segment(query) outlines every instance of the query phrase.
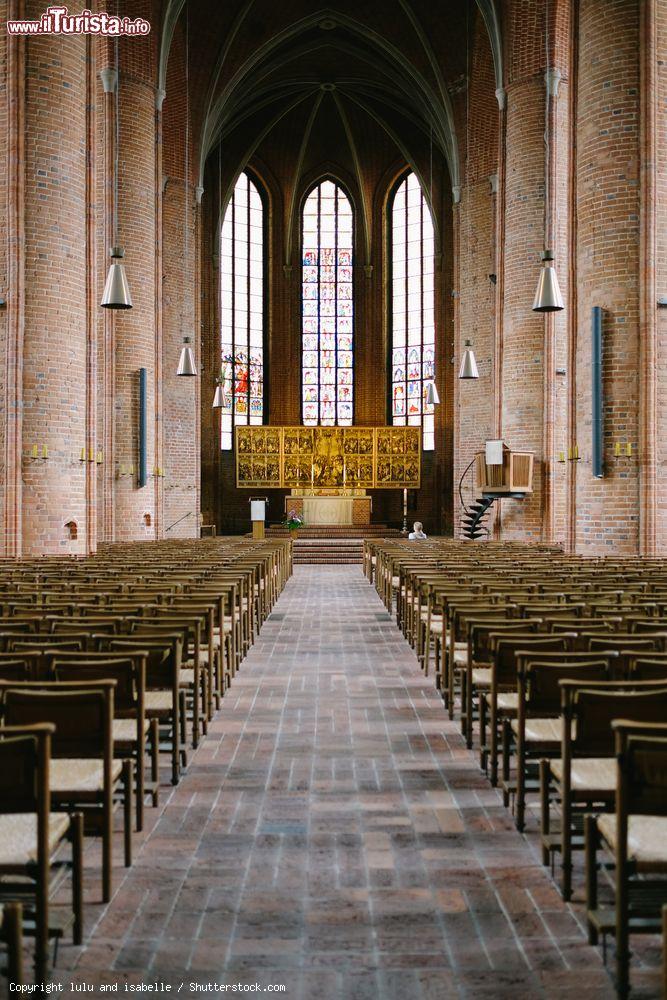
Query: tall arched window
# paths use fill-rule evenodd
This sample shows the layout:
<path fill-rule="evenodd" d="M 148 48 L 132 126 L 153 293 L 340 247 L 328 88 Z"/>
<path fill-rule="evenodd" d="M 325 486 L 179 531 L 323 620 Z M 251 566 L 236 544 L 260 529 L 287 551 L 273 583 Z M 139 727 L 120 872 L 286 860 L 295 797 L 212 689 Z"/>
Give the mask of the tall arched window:
<path fill-rule="evenodd" d="M 423 450 L 434 450 L 434 406 L 426 402 L 426 386 L 435 376 L 434 246 L 434 233 L 431 215 L 416 174 L 410 172 L 396 189 L 391 206 L 391 338 L 392 350 L 391 411 L 393 425 L 421 425 L 423 429 Z"/>
<path fill-rule="evenodd" d="M 223 405 L 221 411 L 221 449 L 232 449 L 234 424 L 262 424 L 264 415 L 263 371 L 264 349 L 264 213 L 262 200 L 256 186 L 246 173 L 241 173 L 225 214 L 221 232 L 220 255 L 221 309 L 221 336 Z"/>
<path fill-rule="evenodd" d="M 326 179 L 312 190 L 305 202 L 302 219 L 302 419 L 304 425 L 351 425 L 353 421 L 353 218 L 351 202 L 338 184 Z"/>

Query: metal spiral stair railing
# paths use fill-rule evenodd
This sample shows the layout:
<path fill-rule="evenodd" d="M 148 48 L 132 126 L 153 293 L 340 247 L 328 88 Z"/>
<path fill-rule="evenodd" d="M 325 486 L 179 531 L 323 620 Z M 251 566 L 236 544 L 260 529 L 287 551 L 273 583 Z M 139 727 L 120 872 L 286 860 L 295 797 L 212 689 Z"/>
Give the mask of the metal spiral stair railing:
<path fill-rule="evenodd" d="M 466 504 L 462 490 L 464 480 L 475 463 L 474 458 L 465 469 L 459 481 L 459 495 L 463 512 L 460 522 L 464 537 L 475 540 L 481 537 L 490 535 L 489 529 L 483 522 L 490 508 L 497 498 L 493 496 L 486 495 L 479 497 L 470 504 Z"/>

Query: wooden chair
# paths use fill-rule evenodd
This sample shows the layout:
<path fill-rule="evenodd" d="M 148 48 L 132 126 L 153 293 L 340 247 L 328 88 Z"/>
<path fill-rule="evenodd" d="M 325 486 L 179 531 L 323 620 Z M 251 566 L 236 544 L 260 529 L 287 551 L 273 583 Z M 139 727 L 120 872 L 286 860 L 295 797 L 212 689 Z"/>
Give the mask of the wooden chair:
<path fill-rule="evenodd" d="M 51 742 L 52 756 L 49 783 L 52 803 L 56 809 L 71 811 L 75 809 L 84 814 L 87 833 L 102 835 L 102 894 L 104 903 L 111 899 L 112 877 L 113 793 L 119 791 L 123 805 L 125 862 L 126 868 L 132 864 L 132 761 L 113 761 L 113 695 L 115 682 L 104 680 L 85 684 L 60 682 L 52 683 L 34 682 L 17 685 L 0 682 L 0 700 L 6 724 L 29 726 L 39 722 L 50 722 L 55 727 Z"/>
<path fill-rule="evenodd" d="M 38 985 L 43 983 L 47 977 L 50 924 L 50 885 L 51 871 L 63 843 L 68 840 L 72 843 L 72 903 L 74 944 L 81 944 L 83 932 L 82 855 L 83 822 L 81 814 L 65 815 L 52 811 L 49 777 L 51 739 L 55 728 L 47 723 L 27 727 L 0 727 L 0 894 L 14 901 L 18 898 L 34 902 L 35 942 L 35 972 Z"/>
<path fill-rule="evenodd" d="M 545 866 L 560 851 L 562 868 L 561 891 L 567 901 L 571 896 L 573 851 L 583 847 L 581 836 L 581 818 L 586 808 L 608 809 L 612 806 L 615 787 L 614 742 L 611 725 L 614 718 L 627 713 L 641 720 L 653 721 L 660 718 L 665 709 L 665 686 L 659 682 L 644 682 L 577 680 L 571 678 L 561 680 L 561 726 L 560 757 L 555 751 L 549 760 L 544 757 L 540 762 L 540 786 L 542 859 Z M 551 833 L 550 804 L 552 788 L 561 804 L 560 833 Z"/>
<path fill-rule="evenodd" d="M 7 947 L 8 958 L 7 963 L 7 978 L 10 985 L 10 989 L 23 986 L 24 982 L 23 959 L 23 929 L 22 906 L 20 902 L 10 902 L 5 904 L 0 904 L 0 939 Z"/>
<path fill-rule="evenodd" d="M 163 632 L 157 636 L 140 635 L 134 638 L 126 637 L 108 637 L 107 648 L 112 651 L 131 653 L 141 649 L 148 653 L 146 664 L 146 693 L 145 702 L 147 719 L 155 720 L 167 730 L 167 743 L 171 757 L 172 785 L 178 783 L 182 767 L 187 766 L 185 692 L 181 687 L 181 670 L 183 643 L 183 632 L 172 633 Z"/>
<path fill-rule="evenodd" d="M 587 681 L 607 680 L 610 676 L 610 657 L 594 656 L 588 653 L 565 651 L 548 653 L 532 652 L 517 654 L 517 706 L 515 716 L 506 715 L 503 721 L 503 788 L 505 805 L 509 804 L 510 795 L 514 792 L 515 800 L 514 812 L 517 829 L 523 831 L 525 824 L 525 812 L 529 762 L 553 752 L 556 747 L 550 737 L 548 725 L 545 741 L 540 740 L 540 722 L 559 721 L 561 712 L 561 692 L 560 681 L 564 679 Z M 510 779 L 510 741 L 514 738 L 516 759 L 514 784 Z M 532 726 L 527 740 L 526 735 L 527 725 Z"/>
<path fill-rule="evenodd" d="M 587 914 L 590 943 L 596 943 L 599 933 L 614 932 L 616 937 L 616 988 L 620 997 L 628 997 L 630 960 L 629 941 L 631 933 L 656 933 L 661 929 L 662 908 L 667 901 L 667 723 L 642 724 L 634 721 L 617 719 L 613 723 L 617 764 L 617 781 L 614 813 L 587 815 L 585 819 Z M 603 844 L 615 858 L 615 905 L 612 911 L 597 907 L 597 851 Z"/>
<path fill-rule="evenodd" d="M 489 642 L 492 653 L 489 688 L 486 692 L 480 689 L 479 694 L 480 736 L 480 764 L 485 769 L 488 763 L 491 784 L 495 787 L 498 783 L 499 735 L 498 729 L 500 720 L 504 717 L 515 717 L 517 709 L 517 676 L 518 660 L 521 654 L 557 651 L 566 651 L 571 645 L 573 633 L 564 633 L 557 636 L 517 630 L 516 632 L 492 632 L 489 636 Z M 489 740 L 486 744 L 486 723 L 487 705 L 489 721 Z M 501 700 L 501 695 L 512 695 L 509 699 Z"/>
<path fill-rule="evenodd" d="M 144 813 L 144 803 L 147 787 L 145 776 L 146 760 L 146 738 L 150 732 L 151 755 L 151 780 L 148 784 L 154 806 L 158 805 L 158 763 L 159 741 L 157 719 L 147 721 L 145 707 L 147 650 L 117 655 L 107 652 L 59 653 L 52 657 L 50 665 L 54 678 L 58 681 L 86 684 L 90 681 L 115 680 L 114 701 L 114 715 L 112 727 L 114 755 L 121 759 L 130 758 L 134 763 L 136 794 L 136 827 L 139 832 L 143 829 Z"/>

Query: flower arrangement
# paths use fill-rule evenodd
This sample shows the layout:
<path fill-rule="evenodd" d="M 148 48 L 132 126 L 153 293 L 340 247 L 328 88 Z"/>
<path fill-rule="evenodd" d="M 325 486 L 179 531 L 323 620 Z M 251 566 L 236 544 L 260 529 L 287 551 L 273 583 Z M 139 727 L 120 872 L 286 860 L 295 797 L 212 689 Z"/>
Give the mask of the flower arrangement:
<path fill-rule="evenodd" d="M 284 522 L 283 522 L 290 532 L 295 531 L 302 527 L 304 523 L 303 518 L 297 515 L 296 511 L 292 509 L 286 515 Z"/>

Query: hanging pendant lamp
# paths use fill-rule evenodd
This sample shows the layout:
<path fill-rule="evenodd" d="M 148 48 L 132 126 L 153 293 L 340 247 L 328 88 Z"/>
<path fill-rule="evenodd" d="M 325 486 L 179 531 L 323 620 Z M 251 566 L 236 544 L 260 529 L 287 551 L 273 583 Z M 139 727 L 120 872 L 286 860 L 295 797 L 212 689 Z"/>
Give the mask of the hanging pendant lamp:
<path fill-rule="evenodd" d="M 216 387 L 212 405 L 212 408 L 217 409 L 222 408 L 224 400 L 224 397 L 222 385 L 220 379 L 216 379 Z"/>
<path fill-rule="evenodd" d="M 553 251 L 549 248 L 552 243 L 551 237 L 552 227 L 550 193 L 550 179 L 551 165 L 550 146 L 551 118 L 551 100 L 556 98 L 560 71 L 550 68 L 549 21 L 549 0 L 546 0 L 545 9 L 545 130 L 544 134 L 545 152 L 544 224 L 545 248 L 541 255 L 543 264 L 540 274 L 532 310 L 539 313 L 549 313 L 564 310 L 564 304 L 555 269 L 553 265 L 554 257 Z"/>
<path fill-rule="evenodd" d="M 555 269 L 553 265 L 554 256 L 552 251 L 546 249 L 542 254 L 543 267 L 540 273 L 536 294 L 532 307 L 533 311 L 545 313 L 563 310 L 564 304 Z"/>
<path fill-rule="evenodd" d="M 459 379 L 479 379 L 479 374 L 478 369 L 472 345 L 470 340 L 466 340 L 464 353 L 461 362 L 459 374 Z"/>
<path fill-rule="evenodd" d="M 426 395 L 426 402 L 428 406 L 438 405 L 440 401 L 439 395 L 434 381 L 430 381 L 427 386 Z"/>
<path fill-rule="evenodd" d="M 121 247 L 115 246 L 110 249 L 111 263 L 109 269 L 101 302 L 101 307 L 112 309 L 131 309 L 133 305 L 123 263 L 124 251 Z"/>
<path fill-rule="evenodd" d="M 189 262 L 188 211 L 188 190 L 190 161 L 189 150 L 189 29 L 188 8 L 186 3 L 185 8 L 185 99 L 185 129 L 184 174 L 184 257 L 186 268 Z M 191 347 L 191 340 L 190 336 L 184 336 L 176 376 L 191 377 L 198 376 L 194 353 Z M 182 310 L 181 319 L 182 329 L 188 327 Z M 182 301 L 183 311 L 185 307 L 185 296 Z"/>
<path fill-rule="evenodd" d="M 115 73 L 114 77 L 115 91 L 115 142 L 113 176 L 113 229 L 114 245 L 110 250 L 111 261 L 100 306 L 104 308 L 124 310 L 133 308 L 129 286 L 122 261 L 124 257 L 124 249 L 118 245 L 119 160 L 119 122 L 120 118 L 119 99 L 119 70 L 118 39 L 115 38 Z"/>
<path fill-rule="evenodd" d="M 197 375 L 197 371 L 194 354 L 190 345 L 191 342 L 189 337 L 184 337 L 183 346 L 181 350 L 177 372 L 177 376 L 192 377 Z"/>

